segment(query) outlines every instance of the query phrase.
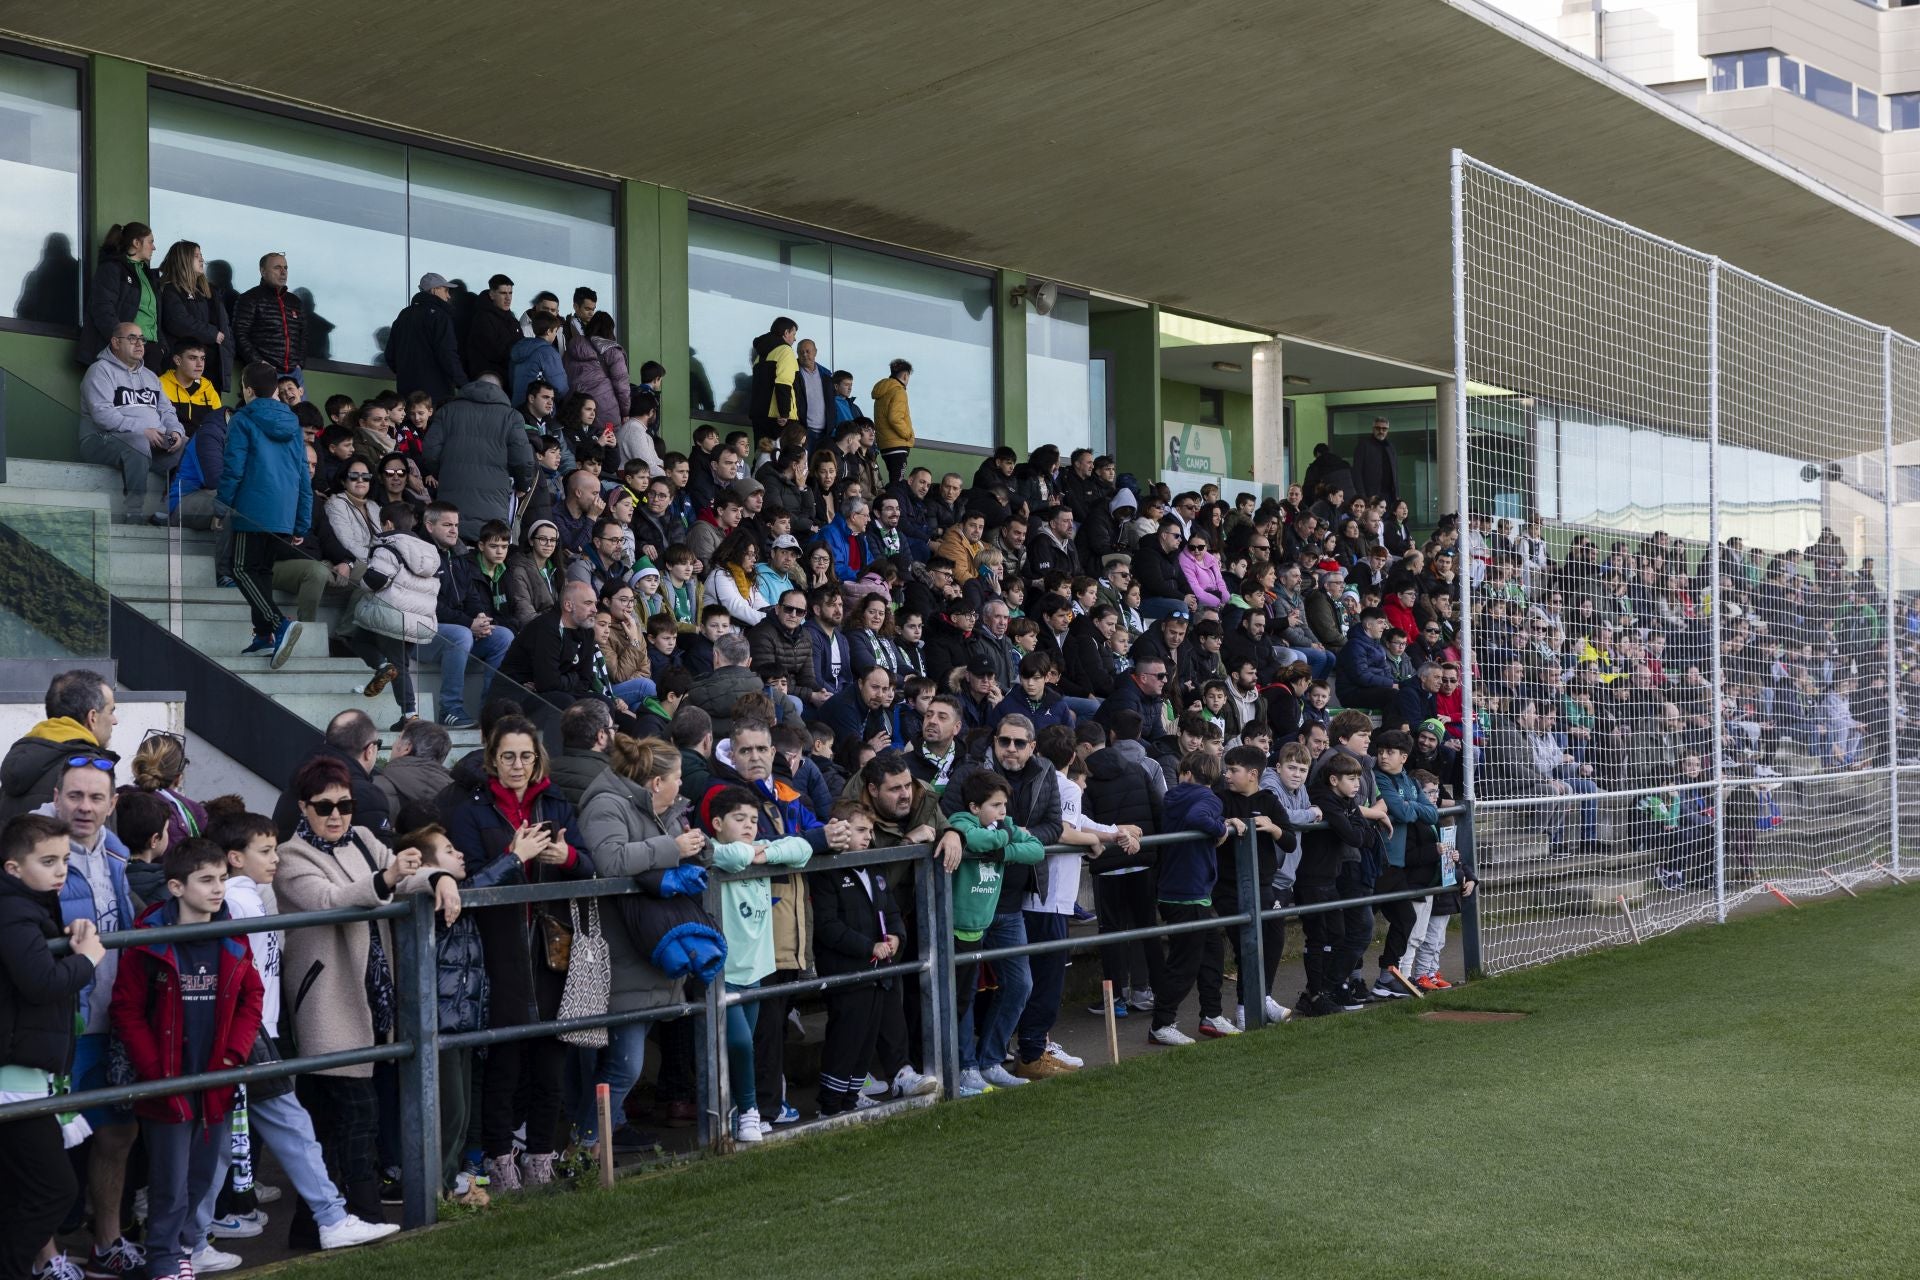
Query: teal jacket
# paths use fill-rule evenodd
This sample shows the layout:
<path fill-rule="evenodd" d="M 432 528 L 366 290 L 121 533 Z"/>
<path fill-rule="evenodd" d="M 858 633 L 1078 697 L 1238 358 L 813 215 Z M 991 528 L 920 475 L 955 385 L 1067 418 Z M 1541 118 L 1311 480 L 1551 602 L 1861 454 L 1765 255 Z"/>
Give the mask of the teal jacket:
<path fill-rule="evenodd" d="M 983 827 L 971 812 L 964 809 L 947 817 L 949 828 L 961 834 L 964 845 L 963 861 L 953 874 L 954 930 L 956 938 L 966 941 L 978 941 L 994 919 L 1002 886 L 1002 863 L 1037 864 L 1045 860 L 1045 847 L 1034 837 L 1008 819 L 993 827 Z"/>
<path fill-rule="evenodd" d="M 1385 843 L 1387 865 L 1404 869 L 1406 865 L 1407 828 L 1415 822 L 1438 823 L 1438 809 L 1427 800 L 1421 788 L 1405 770 L 1397 774 L 1388 774 L 1376 769 L 1374 775 L 1381 799 L 1385 800 L 1393 827 L 1392 835 Z"/>

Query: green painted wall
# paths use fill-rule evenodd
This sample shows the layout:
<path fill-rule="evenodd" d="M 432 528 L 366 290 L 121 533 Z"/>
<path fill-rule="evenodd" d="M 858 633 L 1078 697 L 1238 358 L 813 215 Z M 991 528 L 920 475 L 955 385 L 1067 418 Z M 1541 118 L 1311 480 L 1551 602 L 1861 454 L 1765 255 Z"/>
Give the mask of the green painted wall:
<path fill-rule="evenodd" d="M 87 188 L 90 194 L 88 246 L 83 260 L 90 262 L 107 229 L 113 224 L 149 218 L 147 70 L 142 65 L 97 55 L 91 59 L 86 119 L 89 125 L 85 158 Z"/>
<path fill-rule="evenodd" d="M 684 192 L 633 181 L 622 182 L 619 203 L 620 232 L 618 244 L 623 336 L 637 378 L 639 362 L 657 356 L 669 369 L 663 385 L 662 436 L 676 447 L 685 447 L 689 429 L 690 396 L 688 379 L 687 198 Z"/>
<path fill-rule="evenodd" d="M 995 356 L 999 398 L 1000 440 L 1023 458 L 1030 452 L 1027 416 L 1026 309 L 1008 302 L 1010 291 L 1026 283 L 1027 277 L 1021 273 L 1002 270 L 996 280 L 997 295 Z M 1033 448 L 1044 442 L 1032 442 Z"/>
<path fill-rule="evenodd" d="M 1090 318 L 1090 345 L 1094 351 L 1107 353 L 1113 361 L 1113 411 L 1116 440 L 1116 459 L 1119 469 L 1141 476 L 1157 474 L 1162 416 L 1161 381 L 1159 374 L 1159 314 L 1157 306 L 1119 311 L 1094 312 Z"/>
<path fill-rule="evenodd" d="M 1248 394 L 1229 391 L 1223 394 L 1221 427 L 1228 440 L 1230 463 L 1228 473 L 1229 477 L 1248 480 L 1252 478 L 1253 454 L 1253 414 L 1252 397 Z M 1192 425 L 1201 424 L 1201 386 L 1167 379 L 1160 379 L 1161 417 L 1166 421 L 1177 421 Z"/>

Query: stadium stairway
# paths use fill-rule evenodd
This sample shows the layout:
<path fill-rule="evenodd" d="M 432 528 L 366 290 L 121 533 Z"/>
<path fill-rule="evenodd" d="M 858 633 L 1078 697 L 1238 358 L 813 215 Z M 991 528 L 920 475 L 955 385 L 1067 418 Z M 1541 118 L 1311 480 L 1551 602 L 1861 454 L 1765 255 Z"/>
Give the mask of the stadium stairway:
<path fill-rule="evenodd" d="M 362 706 L 385 731 L 399 716 L 391 688 L 372 700 L 362 695 L 371 672 L 358 658 L 329 656 L 329 642 L 350 602 L 347 592 L 327 591 L 317 621 L 305 624 L 294 654 L 276 671 L 264 655 L 240 656 L 251 638 L 250 612 L 240 591 L 215 584 L 215 533 L 180 529 L 179 587 L 170 587 L 167 528 L 113 523 L 109 528 L 105 567 L 108 592 L 117 600 L 167 629 L 177 604 L 180 640 L 317 729 L 348 706 Z M 117 472 L 94 465 L 9 459 L 7 484 L 0 488 L 0 503 L 109 509 L 119 486 Z M 436 716 L 437 668 L 421 661 L 415 670 L 421 716 Z M 477 730 L 453 730 L 455 754 L 478 745 Z M 468 709 L 477 715 L 479 676 L 470 671 Z M 290 617 L 293 613 L 293 598 L 277 592 L 277 600 Z M 157 480 L 150 497 L 150 509 L 162 507 Z"/>

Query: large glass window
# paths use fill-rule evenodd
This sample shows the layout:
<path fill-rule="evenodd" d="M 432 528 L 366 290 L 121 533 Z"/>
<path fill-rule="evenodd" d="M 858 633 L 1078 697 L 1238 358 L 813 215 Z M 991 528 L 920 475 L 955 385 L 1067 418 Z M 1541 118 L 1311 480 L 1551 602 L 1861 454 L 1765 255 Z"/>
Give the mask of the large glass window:
<path fill-rule="evenodd" d="M 151 221 L 162 247 L 179 238 L 200 242 L 216 287 L 230 274 L 232 289 L 242 292 L 257 283 L 257 260 L 268 252 L 287 254 L 291 287 L 309 303 L 309 359 L 378 366 L 390 323 L 412 296 L 418 276 L 433 271 L 478 292 L 496 271 L 513 277 L 520 308 L 541 288 L 568 300 L 578 284 L 596 288 L 605 307 L 612 305 L 614 249 L 612 192 L 544 178 L 333 128 L 159 90 L 150 102 Z"/>
<path fill-rule="evenodd" d="M 79 72 L 72 68 L 0 53 L 0 317 L 71 327 L 79 324 L 81 288 L 80 138 Z"/>
<path fill-rule="evenodd" d="M 696 212 L 689 218 L 690 361 L 694 412 L 731 418 L 747 416 L 753 342 L 778 315 L 797 321 L 801 339 L 815 341 L 822 366 L 853 373 L 856 397 L 862 405 L 895 358 L 912 363 L 911 405 L 916 435 L 922 441 L 990 449 L 995 441 L 992 278 Z"/>
<path fill-rule="evenodd" d="M 1902 93 L 1888 96 L 1890 119 L 1889 124 L 1891 129 L 1898 131 L 1920 128 L 1920 93 Z"/>
<path fill-rule="evenodd" d="M 1108 452 L 1103 411 L 1095 417 L 1095 390 L 1104 402 L 1104 369 L 1100 369 L 1101 385 L 1095 388 L 1090 360 L 1089 304 L 1086 299 L 1060 295 L 1049 315 L 1041 316 L 1030 305 L 1026 307 L 1026 362 L 1028 438 L 1033 444 L 1050 443 L 1057 445 L 1064 459 L 1075 449 L 1088 446 L 1098 454 Z"/>
<path fill-rule="evenodd" d="M 1845 115 L 1853 115 L 1853 87 L 1850 82 L 1814 67 L 1809 66 L 1805 70 L 1803 95 L 1811 101 L 1829 110 Z"/>

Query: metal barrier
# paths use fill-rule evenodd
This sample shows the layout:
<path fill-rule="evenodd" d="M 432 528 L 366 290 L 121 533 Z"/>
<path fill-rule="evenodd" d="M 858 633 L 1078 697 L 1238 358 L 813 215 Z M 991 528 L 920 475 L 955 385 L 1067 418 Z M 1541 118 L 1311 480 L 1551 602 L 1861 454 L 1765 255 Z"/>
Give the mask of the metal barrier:
<path fill-rule="evenodd" d="M 933 845 L 920 844 L 829 855 L 782 874 L 915 862 L 914 913 L 921 957 L 868 970 L 729 992 L 721 979 L 708 984 L 703 998 L 648 1009 L 442 1035 L 439 1030 L 434 898 L 422 893 L 371 908 L 348 908 L 132 930 L 101 935 L 108 949 L 390 920 L 394 922 L 396 1026 L 405 1036 L 387 1044 L 0 1105 L 0 1122 L 389 1060 L 399 1064 L 404 1226 L 418 1227 L 436 1220 L 441 1168 L 438 1061 L 441 1051 L 553 1036 L 573 1030 L 697 1018 L 696 1067 L 701 1102 L 697 1134 L 700 1146 L 723 1152 L 733 1146 L 725 1025 L 727 1009 L 784 996 L 803 996 L 900 977 L 924 976 L 920 996 L 927 1059 L 921 1069 L 940 1080 L 945 1097 L 955 1097 L 958 1073 L 956 967 L 1056 951 L 1084 950 L 1217 928 L 1241 929 L 1242 981 L 1251 985 L 1245 1011 L 1249 1030 L 1264 1026 L 1265 975 L 1260 922 L 1433 896 L 1435 889 L 1417 889 L 1348 900 L 1241 912 L 1210 919 L 959 954 L 954 951 L 951 879 L 933 859 Z M 461 909 L 618 896 L 639 890 L 631 878 L 594 879 L 463 891 Z M 930 1098 L 905 1100 L 786 1131 L 792 1133 L 874 1119 L 936 1101 Z M 1258 865 L 1251 831 L 1238 860 L 1240 901 L 1259 902 Z M 1479 968 L 1476 899 L 1462 899 L 1463 941 L 1470 973 Z M 709 874 L 707 907 L 716 910 L 720 883 L 783 877 L 758 870 Z M 1461 849 L 1471 855 L 1471 811 L 1457 805 L 1440 811 L 1459 820 Z M 1194 832 L 1142 836 L 1143 848 L 1203 837 Z M 49 942 L 56 955 L 69 949 L 64 938 Z M 1083 851 L 1055 844 L 1048 854 Z"/>

